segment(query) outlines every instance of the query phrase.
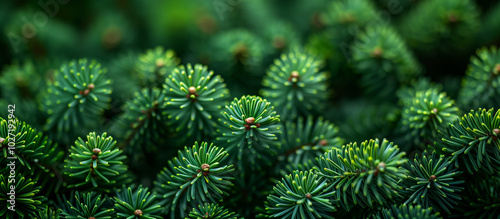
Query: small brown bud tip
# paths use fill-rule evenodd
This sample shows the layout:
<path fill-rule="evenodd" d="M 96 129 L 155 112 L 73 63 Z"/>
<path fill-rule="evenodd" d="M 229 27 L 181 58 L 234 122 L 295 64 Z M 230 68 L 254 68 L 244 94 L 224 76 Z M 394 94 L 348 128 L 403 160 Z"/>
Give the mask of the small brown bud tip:
<path fill-rule="evenodd" d="M 326 146 L 328 144 L 327 140 L 323 139 L 318 143 L 322 146 Z"/>
<path fill-rule="evenodd" d="M 90 89 L 86 89 L 85 91 L 84 89 L 83 95 L 86 96 L 88 95 L 90 91 L 88 90 Z"/>
<path fill-rule="evenodd" d="M 102 151 L 98 148 L 94 148 L 93 151 L 94 154 L 98 154 Z"/>
<path fill-rule="evenodd" d="M 254 123 L 255 122 L 255 118 L 253 117 L 248 117 L 250 118 L 247 118 L 246 117 L 245 122 L 250 125 Z"/>
<path fill-rule="evenodd" d="M 457 16 L 453 13 L 450 13 L 448 16 L 448 20 L 450 23 L 454 23 L 454 22 L 458 21 L 458 20 Z"/>
<path fill-rule="evenodd" d="M 165 64 L 163 60 L 159 59 L 158 60 L 157 59 L 155 63 L 157 68 L 163 67 Z"/>
<path fill-rule="evenodd" d="M 196 88 L 193 86 L 192 86 L 188 88 L 189 93 L 191 94 L 195 94 L 196 92 Z"/>
<path fill-rule="evenodd" d="M 257 128 L 260 128 L 260 124 L 258 123 L 256 124 L 255 124 Z"/>
<path fill-rule="evenodd" d="M 88 85 L 88 89 L 91 90 L 95 89 L 95 85 L 92 83 Z"/>
<path fill-rule="evenodd" d="M 306 198 L 310 199 L 312 196 L 311 194 L 307 193 L 306 196 Z"/>
<path fill-rule="evenodd" d="M 208 171 L 210 167 L 209 164 L 203 164 L 202 163 L 201 168 L 203 171 Z"/>
<path fill-rule="evenodd" d="M 134 215 L 138 216 L 142 216 L 143 212 L 142 210 L 138 209 L 134 211 Z"/>
<path fill-rule="evenodd" d="M 298 78 L 299 77 L 299 73 L 296 71 L 292 71 L 290 75 L 292 78 Z"/>
<path fill-rule="evenodd" d="M 494 73 L 496 74 L 500 73 L 500 64 L 496 64 L 496 65 L 494 69 Z"/>
<path fill-rule="evenodd" d="M 80 89 L 79 94 L 82 95 L 83 93 L 82 89 L 81 91 Z"/>
<path fill-rule="evenodd" d="M 430 179 L 428 180 L 432 181 L 430 180 L 435 180 L 437 177 L 435 175 L 431 175 Z"/>
<path fill-rule="evenodd" d="M 87 219 L 95 219 L 95 217 L 90 217 Z"/>
<path fill-rule="evenodd" d="M 500 129 L 496 128 L 492 130 L 494 131 L 493 132 L 497 135 L 499 135 L 500 133 Z M 0 140 L 0 144 L 2 142 L 1 138 Z"/>
<path fill-rule="evenodd" d="M 382 53 L 382 49 L 379 47 L 377 47 L 373 50 L 372 55 L 372 56 L 377 58 L 381 57 Z"/>
<path fill-rule="evenodd" d="M 432 111 L 433 114 L 437 114 L 438 112 L 439 111 L 435 108 L 433 108 Z"/>
<path fill-rule="evenodd" d="M 5 140 L 5 138 L 0 137 L 0 144 L 4 144 L 3 143 Z"/>
<path fill-rule="evenodd" d="M 286 45 L 286 41 L 283 36 L 278 36 L 274 38 L 273 42 L 273 46 L 278 49 L 281 49 L 285 47 Z"/>
<path fill-rule="evenodd" d="M 95 160 L 99 157 L 98 156 L 94 154 L 95 155 L 92 155 L 91 159 L 94 160 Z"/>
<path fill-rule="evenodd" d="M 246 124 L 244 126 L 246 130 L 250 130 L 250 125 Z"/>

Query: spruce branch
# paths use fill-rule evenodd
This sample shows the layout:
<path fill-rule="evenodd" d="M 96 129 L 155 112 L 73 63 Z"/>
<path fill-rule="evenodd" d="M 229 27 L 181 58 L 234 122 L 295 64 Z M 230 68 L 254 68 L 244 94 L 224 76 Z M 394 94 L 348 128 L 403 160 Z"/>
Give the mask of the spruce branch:
<path fill-rule="evenodd" d="M 500 143 L 498 137 L 500 134 L 500 111 L 494 112 L 493 108 L 488 110 L 479 108 L 478 110 L 473 110 L 459 118 L 456 119 L 453 123 L 449 124 L 446 130 L 442 132 L 442 141 L 435 143 L 436 148 L 441 150 L 445 153 L 452 156 L 452 160 L 455 161 L 455 165 L 460 167 L 472 174 L 479 172 L 485 173 L 491 175 L 497 175 L 500 170 Z"/>
<path fill-rule="evenodd" d="M 403 107 L 403 112 L 402 116 L 403 124 L 411 131 L 411 135 L 418 138 L 423 138 L 430 139 L 434 136 L 437 136 L 439 130 L 446 127 L 451 122 L 458 118 L 458 108 L 454 106 L 454 101 L 447 97 L 445 92 L 439 92 L 438 89 L 432 88 L 430 89 L 417 91 L 410 102 L 406 102 Z"/>
<path fill-rule="evenodd" d="M 296 51 L 281 55 L 280 59 L 276 59 L 269 69 L 262 83 L 264 88 L 261 92 L 263 97 L 270 101 L 276 107 L 276 111 L 285 121 L 288 119 L 295 119 L 297 116 L 320 112 L 325 108 L 325 102 L 328 97 L 327 88 L 327 73 L 319 71 L 323 64 L 321 61 L 309 55 Z"/>
<path fill-rule="evenodd" d="M 499 90 L 500 88 L 500 51 L 494 46 L 490 48 L 482 48 L 477 51 L 477 56 L 472 56 L 466 74 L 463 80 L 463 85 L 460 90 L 458 99 L 464 107 L 471 108 L 475 108 L 479 107 L 488 108 L 498 106 L 500 103 L 496 97 L 500 94 Z"/>
<path fill-rule="evenodd" d="M 114 208 L 117 213 L 117 217 L 121 218 L 138 219 L 156 219 L 163 218 L 159 214 L 162 209 L 161 205 L 159 203 L 160 201 L 155 193 L 149 192 L 147 187 L 142 187 L 142 185 L 135 189 L 134 187 L 126 187 L 124 184 L 120 192 L 117 192 L 116 197 L 114 197 Z"/>
<path fill-rule="evenodd" d="M 335 198 L 339 200 L 341 205 L 345 210 L 350 211 L 354 205 L 359 205 L 364 208 L 368 207 L 372 208 L 378 205 L 383 205 L 396 199 L 402 197 L 401 193 L 403 188 L 400 181 L 406 177 L 406 170 L 400 167 L 408 160 L 404 156 L 405 152 L 400 152 L 398 147 L 384 138 L 381 143 L 378 139 L 363 142 L 359 145 L 355 142 L 342 146 L 342 148 L 333 148 L 321 157 L 317 158 L 318 166 L 314 167 L 320 175 L 328 178 L 335 192 Z"/>
<path fill-rule="evenodd" d="M 156 191 L 163 197 L 163 201 L 165 205 L 164 213 L 170 213 L 172 219 L 178 215 L 182 218 L 185 216 L 188 205 L 194 202 L 215 202 L 222 199 L 222 195 L 228 195 L 229 188 L 234 184 L 231 182 L 234 178 L 227 175 L 234 171 L 233 165 L 224 165 L 223 162 L 228 155 L 226 151 L 213 145 L 203 142 L 199 144 L 196 142 L 191 148 L 185 147 L 185 149 L 179 152 L 178 156 L 169 161 L 167 166 L 159 173 L 157 179 L 154 183 Z"/>
<path fill-rule="evenodd" d="M 175 52 L 172 50 L 166 50 L 162 47 L 156 47 L 155 49 L 151 49 L 140 55 L 136 63 L 135 71 L 141 87 L 146 88 L 151 88 L 155 87 L 160 88 L 162 87 L 163 83 L 168 76 L 175 68 L 179 64 L 180 60 L 175 56 Z"/>
<path fill-rule="evenodd" d="M 396 31 L 387 26 L 368 26 L 365 32 L 360 32 L 357 36 L 358 40 L 353 43 L 351 47 L 353 52 L 352 56 L 353 60 L 353 66 L 356 73 L 361 74 L 361 82 L 367 93 L 375 95 L 382 98 L 386 98 L 394 95 L 394 92 L 398 89 L 401 84 L 408 84 L 414 78 L 420 76 L 422 71 L 416 59 L 411 52 L 406 46 L 406 44 Z"/>
<path fill-rule="evenodd" d="M 18 171 L 12 179 L 7 173 L 0 174 L 0 218 L 32 218 L 36 216 L 37 212 L 43 209 L 42 202 L 45 202 L 45 197 L 38 195 L 40 188 L 35 181 L 22 175 L 23 174 Z M 11 196 L 15 196 L 15 205 L 13 205 L 8 201 L 12 199 Z M 9 195 L 12 191 L 13 189 L 15 194 Z M 10 210 L 11 207 L 14 211 Z"/>
<path fill-rule="evenodd" d="M 389 208 L 385 208 L 381 210 L 376 214 L 374 214 L 372 218 L 377 219 L 415 219 L 419 218 L 432 219 L 437 219 L 441 218 L 438 212 L 434 214 L 432 208 L 426 208 L 419 205 L 409 205 L 404 204 L 400 205 L 393 205 Z"/>
<path fill-rule="evenodd" d="M 301 117 L 298 118 L 297 122 L 287 122 L 285 123 L 281 137 L 282 145 L 280 151 L 284 152 L 279 155 L 278 160 L 282 160 L 293 166 L 302 165 L 306 164 L 308 161 L 320 156 L 329 150 L 334 147 L 340 148 L 344 144 L 344 140 L 338 136 L 338 127 L 321 117 L 315 120 L 310 116 L 305 119 Z"/>
<path fill-rule="evenodd" d="M 129 157 L 131 157 L 135 160 L 139 159 L 140 155 L 146 152 L 157 151 L 155 146 L 163 144 L 165 142 L 163 138 L 168 132 L 168 128 L 165 122 L 167 118 L 165 94 L 164 92 L 157 88 L 147 88 L 149 89 L 144 89 L 140 92 L 135 92 L 133 99 L 126 102 L 124 114 L 121 115 L 119 119 L 115 124 L 114 131 L 115 136 L 119 136 L 121 140 L 118 146 L 125 151 Z"/>
<path fill-rule="evenodd" d="M 55 131 L 54 135 L 60 140 L 67 142 L 76 135 L 75 130 L 86 126 L 90 123 L 94 122 L 109 104 L 111 91 L 111 81 L 106 78 L 105 74 L 108 70 L 101 68 L 101 65 L 94 60 L 90 61 L 86 59 L 74 60 L 62 66 L 56 74 L 54 81 L 49 81 L 49 87 L 47 90 L 47 97 L 44 102 L 45 110 L 49 116 L 46 124 L 45 129 Z"/>
<path fill-rule="evenodd" d="M 71 194 L 69 200 L 64 195 L 61 200 L 59 197 L 57 205 L 62 211 L 62 215 L 67 219 L 110 219 L 116 215 L 114 209 L 110 206 L 108 198 L 99 194 L 95 192 L 81 193 L 77 191 Z"/>
<path fill-rule="evenodd" d="M 219 75 L 214 75 L 214 71 L 209 71 L 206 66 L 195 64 L 194 66 L 188 64 L 185 66 L 180 66 L 173 71 L 164 84 L 166 103 L 166 110 L 168 114 L 169 124 L 177 128 L 175 130 L 181 138 L 186 137 L 201 140 L 216 134 L 217 120 L 220 116 L 220 111 L 227 102 L 229 95 L 229 91 Z"/>
<path fill-rule="evenodd" d="M 426 151 L 424 151 L 421 158 L 417 154 L 413 161 L 408 162 L 405 166 L 409 171 L 407 174 L 408 176 L 406 181 L 408 186 L 406 189 L 409 193 L 409 198 L 403 203 L 407 205 L 408 203 L 418 204 L 425 208 L 431 207 L 439 211 L 444 211 L 450 214 L 450 209 L 455 207 L 457 205 L 457 201 L 462 199 L 459 193 L 464 189 L 459 185 L 464 183 L 464 181 L 455 179 L 462 173 L 452 166 L 449 158 L 445 158 L 444 155 L 437 156 L 434 150 L 431 155 Z"/>
<path fill-rule="evenodd" d="M 467 48 L 478 29 L 479 19 L 479 11 L 474 1 L 470 0 L 444 0 L 440 1 L 425 1 L 415 7 L 400 23 L 400 32 L 406 40 L 411 48 L 416 50 L 420 53 L 431 54 L 449 54 L 451 52 Z M 459 47 L 455 46 L 458 44 L 463 45 Z"/>
<path fill-rule="evenodd" d="M 267 198 L 266 207 L 266 212 L 268 217 L 290 218 L 333 218 L 331 213 L 337 211 L 330 199 L 336 192 L 331 190 L 333 184 L 328 183 L 326 179 L 320 176 L 313 171 L 305 172 L 294 171 L 293 173 L 287 176 L 277 183 L 273 189 L 274 193 L 270 194 Z"/>
<path fill-rule="evenodd" d="M 116 147 L 116 141 L 113 141 L 113 137 L 108 137 L 106 133 L 97 136 L 95 132 L 92 132 L 87 135 L 87 140 L 85 141 L 81 138 L 75 141 L 75 145 L 71 146 L 69 156 L 65 161 L 65 174 L 69 176 L 75 183 L 68 186 L 69 188 L 78 187 L 90 184 L 95 188 L 102 189 L 109 192 L 108 188 L 116 187 L 120 183 L 128 182 L 129 180 L 126 174 L 127 170 L 127 166 L 123 162 L 128 158 L 124 155 L 121 154 L 124 152 Z"/>
<path fill-rule="evenodd" d="M 271 159 L 264 158 L 264 156 L 275 155 L 279 145 L 278 137 L 277 135 L 281 133 L 279 124 L 280 118 L 276 113 L 270 102 L 257 96 L 243 96 L 239 99 L 235 98 L 222 112 L 222 117 L 220 120 L 222 127 L 218 130 L 219 136 L 217 140 L 221 145 L 225 145 L 230 155 L 230 162 L 238 162 L 238 166 L 242 168 L 249 165 L 251 169 L 258 169 L 260 165 L 256 163 L 261 162 L 267 165 L 271 165 Z"/>
<path fill-rule="evenodd" d="M 236 219 L 240 218 L 238 214 L 231 212 L 223 207 L 213 203 L 209 204 L 210 203 L 205 203 L 202 205 L 198 205 L 198 207 L 193 209 L 189 214 L 189 217 L 186 217 L 186 219 L 209 219 L 207 218 L 214 219 Z"/>

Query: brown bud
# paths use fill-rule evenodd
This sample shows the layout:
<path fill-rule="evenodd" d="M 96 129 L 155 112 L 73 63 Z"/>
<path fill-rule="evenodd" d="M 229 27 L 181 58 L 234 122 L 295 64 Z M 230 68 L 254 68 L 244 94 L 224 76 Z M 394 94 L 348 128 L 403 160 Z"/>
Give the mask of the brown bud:
<path fill-rule="evenodd" d="M 95 219 L 95 217 L 90 217 L 87 219 Z"/>
<path fill-rule="evenodd" d="M 98 148 L 94 148 L 93 151 L 94 154 L 98 154 L 102 151 Z"/>
<path fill-rule="evenodd" d="M 188 88 L 189 93 L 191 94 L 195 94 L 196 92 L 196 88 L 193 86 L 192 86 Z"/>
<path fill-rule="evenodd" d="M 500 133 L 500 129 L 496 128 L 492 130 L 494 131 L 493 132 L 497 135 L 499 135 Z M 1 143 L 1 139 L 0 141 Z"/>
<path fill-rule="evenodd" d="M 496 64 L 496 65 L 494 69 L 494 73 L 496 74 L 500 73 L 500 64 Z"/>
<path fill-rule="evenodd" d="M 157 68 L 163 67 L 165 64 L 163 60 L 161 59 L 157 59 L 155 63 Z"/>
<path fill-rule="evenodd" d="M 428 180 L 431 181 L 432 181 L 436 179 L 437 177 L 435 175 L 431 175 L 430 179 Z"/>
<path fill-rule="evenodd" d="M 448 18 L 449 23 L 454 23 L 458 21 L 458 17 L 454 14 L 456 13 L 449 13 Z"/>
<path fill-rule="evenodd" d="M 322 146 L 326 146 L 328 143 L 326 139 L 322 139 L 319 144 Z"/>
<path fill-rule="evenodd" d="M 207 163 L 201 165 L 201 169 L 204 171 L 208 171 L 210 167 L 209 164 L 205 164 Z"/>
<path fill-rule="evenodd" d="M 310 199 L 312 196 L 310 193 L 307 193 L 306 196 L 306 198 Z"/>
<path fill-rule="evenodd" d="M 3 143 L 5 140 L 5 138 L 0 137 L 0 144 L 4 144 Z"/>
<path fill-rule="evenodd" d="M 83 91 L 83 95 L 86 96 L 88 95 L 90 91 L 88 90 L 90 89 L 86 89 Z"/>
<path fill-rule="evenodd" d="M 143 212 L 142 210 L 138 209 L 134 211 L 134 215 L 138 216 L 142 216 Z"/>
<path fill-rule="evenodd" d="M 94 160 L 95 160 L 99 157 L 98 156 L 94 154 L 95 155 L 92 155 L 91 159 Z"/>
<path fill-rule="evenodd" d="M 433 114 L 437 114 L 438 113 L 438 109 L 434 108 L 433 107 L 432 112 Z"/>
<path fill-rule="evenodd" d="M 382 55 L 382 49 L 379 47 L 377 47 L 373 50 L 372 55 L 373 57 L 380 58 Z"/>
<path fill-rule="evenodd" d="M 92 83 L 88 85 L 88 89 L 91 90 L 95 89 L 95 85 Z"/>
<path fill-rule="evenodd" d="M 274 38 L 273 42 L 273 46 L 278 49 L 281 49 L 285 47 L 286 45 L 286 41 L 283 36 L 278 36 Z"/>
<path fill-rule="evenodd" d="M 255 118 L 253 117 L 248 117 L 250 118 L 246 118 L 245 121 L 247 124 L 251 125 L 255 122 Z"/>

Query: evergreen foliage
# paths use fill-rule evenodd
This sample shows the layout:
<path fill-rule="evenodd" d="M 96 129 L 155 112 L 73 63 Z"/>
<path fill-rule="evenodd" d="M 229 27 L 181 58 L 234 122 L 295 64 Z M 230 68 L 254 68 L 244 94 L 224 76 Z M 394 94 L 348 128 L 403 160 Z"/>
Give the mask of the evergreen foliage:
<path fill-rule="evenodd" d="M 336 191 L 331 191 L 331 187 L 335 184 L 328 183 L 326 179 L 317 174 L 312 171 L 307 172 L 295 171 L 293 173 L 287 176 L 273 188 L 274 193 L 268 196 L 266 204 L 266 212 L 269 217 L 288 218 L 333 218 L 330 214 L 336 210 L 331 201 L 330 202 L 330 197 L 334 195 Z"/>
<path fill-rule="evenodd" d="M 398 147 L 384 138 L 381 142 L 377 139 L 373 140 L 365 141 L 358 145 L 356 142 L 345 145 L 340 148 L 333 148 L 318 159 L 318 166 L 314 167 L 321 176 L 328 178 L 331 185 L 336 192 L 334 196 L 340 202 L 342 207 L 349 212 L 354 205 L 372 208 L 378 205 L 383 205 L 387 201 L 391 202 L 398 198 L 402 197 L 401 193 L 403 188 L 401 184 L 400 180 L 406 178 L 406 170 L 400 167 L 408 161 L 404 157 L 405 152 L 400 152 Z"/>
<path fill-rule="evenodd" d="M 500 166 L 500 144 L 497 136 L 500 134 L 500 111 L 488 110 L 479 108 L 479 109 L 470 111 L 450 124 L 443 134 L 442 142 L 437 142 L 435 145 L 445 153 L 451 156 L 454 161 L 456 166 L 464 165 L 466 170 L 470 173 L 481 172 L 492 175 L 498 175 Z"/>
<path fill-rule="evenodd" d="M 109 104 L 111 91 L 111 81 L 106 78 L 105 74 L 107 70 L 101 68 L 101 64 L 94 60 L 90 61 L 86 59 L 80 59 L 74 60 L 62 66 L 55 75 L 54 81 L 48 81 L 49 85 L 44 103 L 46 112 L 49 116 L 45 129 L 50 130 L 54 130 L 58 139 L 69 140 L 68 137 L 75 137 L 64 135 L 62 134 L 79 127 L 86 127 L 96 123 L 93 118 L 98 117 Z"/>
<path fill-rule="evenodd" d="M 185 217 L 189 204 L 193 205 L 193 202 L 203 202 L 208 201 L 215 202 L 222 199 L 222 195 L 228 195 L 228 189 L 233 185 L 232 181 L 234 178 L 229 175 L 235 169 L 230 165 L 224 165 L 223 161 L 227 158 L 228 154 L 224 149 L 205 142 L 199 144 L 196 142 L 191 148 L 185 147 L 184 151 L 179 151 L 178 156 L 168 162 L 168 166 L 163 169 L 159 174 L 155 182 L 156 190 L 162 196 L 165 207 L 164 212 L 170 212 L 171 218 L 175 218 L 178 211 L 181 218 Z"/>
<path fill-rule="evenodd" d="M 420 205 L 405 205 L 405 204 L 398 206 L 394 205 L 389 208 L 390 209 L 386 209 L 380 210 L 382 211 L 373 217 L 373 218 L 380 219 L 414 219 L 418 218 L 435 219 L 442 218 L 438 216 L 440 215 L 432 212 L 432 208 L 425 208 Z"/>
<path fill-rule="evenodd" d="M 114 199 L 115 203 L 114 208 L 117 213 L 117 216 L 123 218 L 139 218 L 152 219 L 163 218 L 159 214 L 162 209 L 156 194 L 151 194 L 148 190 L 148 188 L 143 188 L 141 184 L 137 189 L 127 188 L 123 184 L 122 191 L 118 193 Z"/>
<path fill-rule="evenodd" d="M 219 144 L 226 145 L 228 151 L 231 157 L 230 161 L 237 161 L 239 168 L 250 165 L 251 169 L 256 169 L 264 163 L 264 165 L 270 165 L 271 160 L 262 157 L 276 154 L 280 146 L 279 142 L 277 142 L 278 136 L 281 132 L 280 116 L 274 111 L 274 107 L 267 100 L 257 96 L 243 96 L 239 99 L 235 98 L 222 112 L 221 125 L 219 137 L 217 137 Z M 249 162 L 245 166 L 243 162 Z"/>
<path fill-rule="evenodd" d="M 87 135 L 87 139 L 85 142 L 82 138 L 78 138 L 74 145 L 70 148 L 68 157 L 65 161 L 65 175 L 67 175 L 75 182 L 68 187 L 79 187 L 85 185 L 90 184 L 97 189 L 105 189 L 115 187 L 124 181 L 129 181 L 128 176 L 126 175 L 127 167 L 123 162 L 128 158 L 123 154 L 123 151 L 116 147 L 116 141 L 105 133 L 98 135 L 94 132 L 92 132 Z"/>
<path fill-rule="evenodd" d="M 403 204 L 418 204 L 425 208 L 431 207 L 440 211 L 444 211 L 450 214 L 450 208 L 454 208 L 457 204 L 457 200 L 461 200 L 460 193 L 463 188 L 460 184 L 464 184 L 464 181 L 455 179 L 461 174 L 461 171 L 457 171 L 450 161 L 443 154 L 438 157 L 434 151 L 430 154 L 425 150 L 420 158 L 417 154 L 414 159 L 415 160 L 408 162 L 405 168 L 409 170 L 408 177 L 408 185 L 407 189 L 411 194 L 408 200 Z"/>
<path fill-rule="evenodd" d="M 500 116 L 499 106 L 500 42 L 500 3 L 487 0 L 430 0 L 412 1 L 378 0 L 296 1 L 292 0 L 140 1 L 52 1 L 0 1 L 0 44 L 3 54 L 0 58 L 0 179 L 0 218 L 73 218 L 86 219 L 109 218 L 356 218 L 500 218 Z"/>
<path fill-rule="evenodd" d="M 495 97 L 499 95 L 498 87 L 500 86 L 500 80 L 498 76 L 500 73 L 500 53 L 496 47 L 492 47 L 490 48 L 483 48 L 477 51 L 477 56 L 472 57 L 467 70 L 466 76 L 463 80 L 463 85 L 460 91 L 459 98 L 464 107 L 473 108 L 483 107 L 484 108 L 489 108 L 497 106 L 499 103 Z"/>
<path fill-rule="evenodd" d="M 186 218 L 199 219 L 209 218 L 218 219 L 234 219 L 239 218 L 238 214 L 233 213 L 235 212 L 230 212 L 226 209 L 223 208 L 216 204 L 210 204 L 206 203 L 203 205 L 198 205 L 198 207 L 193 209 L 189 214 L 189 215 L 190 216 Z"/>
<path fill-rule="evenodd" d="M 180 137 L 188 137 L 199 140 L 212 136 L 216 134 L 217 121 L 220 116 L 220 110 L 227 104 L 226 100 L 229 96 L 229 91 L 219 75 L 214 75 L 214 71 L 209 71 L 206 66 L 198 64 L 194 65 L 188 64 L 189 65 L 177 67 L 168 78 L 164 86 L 166 102 L 166 108 L 170 125 L 177 127 L 175 132 L 180 134 Z"/>
<path fill-rule="evenodd" d="M 265 88 L 262 92 L 262 96 L 267 99 L 275 106 L 278 113 L 284 120 L 289 119 L 294 119 L 298 116 L 319 112 L 324 109 L 323 103 L 328 97 L 326 81 L 327 81 L 327 76 L 325 72 L 319 72 L 322 65 L 321 61 L 314 58 L 309 55 L 298 52 L 291 52 L 286 55 L 282 55 L 280 59 L 275 61 L 273 65 L 269 68 L 267 75 L 262 82 Z"/>

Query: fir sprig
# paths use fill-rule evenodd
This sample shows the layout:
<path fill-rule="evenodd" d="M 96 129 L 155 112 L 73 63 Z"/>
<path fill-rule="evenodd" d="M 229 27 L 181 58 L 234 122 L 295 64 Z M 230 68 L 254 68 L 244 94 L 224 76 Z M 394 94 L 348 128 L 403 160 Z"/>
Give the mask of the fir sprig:
<path fill-rule="evenodd" d="M 198 140 L 215 135 L 217 120 L 220 116 L 220 111 L 227 102 L 229 95 L 229 91 L 219 75 L 214 75 L 214 71 L 209 71 L 206 66 L 198 64 L 194 65 L 188 64 L 185 66 L 180 66 L 173 71 L 164 84 L 166 103 L 166 109 L 168 113 L 169 123 L 174 127 L 181 138 L 190 137 Z"/>
<path fill-rule="evenodd" d="M 239 215 L 226 209 L 222 207 L 217 204 L 211 203 L 212 204 L 206 203 L 202 204 L 204 205 L 198 205 L 198 207 L 193 209 L 189 214 L 189 217 L 186 217 L 186 219 L 209 219 L 207 218 L 214 219 L 235 219 L 239 218 Z"/>
<path fill-rule="evenodd" d="M 315 120 L 310 116 L 305 119 L 301 117 L 298 118 L 297 122 L 290 122 L 285 123 L 282 135 L 281 134 L 282 147 L 280 151 L 284 151 L 278 158 L 278 160 L 284 160 L 288 164 L 295 166 L 300 164 L 304 165 L 310 160 L 311 160 L 322 155 L 333 147 L 340 148 L 344 143 L 344 139 L 340 138 L 338 134 L 339 130 L 334 124 L 326 120 L 321 117 Z"/>
<path fill-rule="evenodd" d="M 105 74 L 107 70 L 102 68 L 100 63 L 94 60 L 90 61 L 86 59 L 78 59 L 70 62 L 62 66 L 56 74 L 54 81 L 49 81 L 49 87 L 47 91 L 48 97 L 44 100 L 45 109 L 49 116 L 45 128 L 56 131 L 54 134 L 64 141 L 69 143 L 69 139 L 75 136 L 74 130 L 81 129 L 90 123 L 94 123 L 99 116 L 109 104 L 111 91 L 111 81 L 106 78 Z"/>
<path fill-rule="evenodd" d="M 81 193 L 77 191 L 73 194 L 71 194 L 68 200 L 65 195 L 59 201 L 57 205 L 62 211 L 62 215 L 67 219 L 110 219 L 116 214 L 113 208 L 110 206 L 108 198 L 95 192 Z"/>
<path fill-rule="evenodd" d="M 185 215 L 191 201 L 202 202 L 209 201 L 214 202 L 221 199 L 223 195 L 228 195 L 228 191 L 232 183 L 233 177 L 227 175 L 235 169 L 230 165 L 224 165 L 223 162 L 228 155 L 226 151 L 213 145 L 203 142 L 199 144 L 197 142 L 190 148 L 187 147 L 183 150 L 179 152 L 178 156 L 169 161 L 167 166 L 158 174 L 158 178 L 154 183 L 158 194 L 162 195 L 165 204 L 164 213 L 170 213 L 171 218 L 175 218 L 178 211 L 182 219 Z"/>
<path fill-rule="evenodd" d="M 262 96 L 271 102 L 275 106 L 278 113 L 283 119 L 295 119 L 297 116 L 320 112 L 324 109 L 326 100 L 328 96 L 327 89 L 327 73 L 319 70 L 323 65 L 321 61 L 309 55 L 296 51 L 281 55 L 280 59 L 276 59 L 269 69 L 262 83 L 264 87 L 262 91 Z"/>
<path fill-rule="evenodd" d="M 146 188 L 141 185 L 137 188 L 129 187 L 127 188 L 124 184 L 120 192 L 118 192 L 114 198 L 115 203 L 114 208 L 117 213 L 117 216 L 121 218 L 136 219 L 159 219 L 163 218 L 158 214 L 161 212 L 162 208 L 159 203 L 160 201 L 156 194 L 149 192 L 147 186 Z"/>
<path fill-rule="evenodd" d="M 14 174 L 8 175 L 4 173 L 0 174 L 0 217 L 5 218 L 34 218 L 38 211 L 43 210 L 42 202 L 45 201 L 45 197 L 39 195 L 40 187 L 32 179 L 24 177 L 21 173 L 16 173 L 14 168 Z M 14 203 L 9 202 L 13 199 Z"/>
<path fill-rule="evenodd" d="M 404 204 L 409 204 L 409 203 L 422 205 L 425 208 L 431 207 L 440 211 L 444 211 L 450 214 L 450 209 L 456 206 L 458 200 L 461 200 L 460 193 L 463 188 L 459 185 L 464 183 L 464 181 L 456 179 L 462 172 L 453 167 L 449 159 L 444 157 L 444 155 L 437 156 L 434 150 L 431 155 L 425 150 L 420 158 L 417 154 L 414 159 L 405 166 L 409 171 L 407 181 L 409 187 L 405 189 L 411 193 L 408 199 Z"/>
<path fill-rule="evenodd" d="M 445 153 L 453 156 L 456 165 L 464 165 L 465 169 L 470 173 L 481 172 L 492 175 L 500 173 L 500 144 L 499 140 L 500 130 L 500 109 L 495 112 L 492 108 L 488 110 L 479 108 L 478 110 L 472 110 L 468 113 L 457 119 L 452 123 L 448 125 L 447 129 L 443 133 L 442 141 L 436 143 L 436 147 Z"/>
<path fill-rule="evenodd" d="M 434 213 L 432 208 L 426 208 L 419 205 L 409 205 L 403 204 L 398 206 L 393 204 L 390 208 L 385 208 L 375 215 L 372 215 L 374 219 L 428 219 L 436 219 L 441 218 L 438 213 Z"/>
<path fill-rule="evenodd" d="M 333 218 L 331 213 L 337 211 L 330 199 L 336 192 L 331 190 L 333 184 L 326 182 L 328 181 L 313 171 L 305 172 L 294 171 L 293 173 L 287 176 L 277 183 L 273 190 L 275 192 L 268 196 L 266 204 L 266 212 L 268 217 L 291 218 Z"/>
<path fill-rule="evenodd" d="M 135 92 L 132 100 L 128 101 L 125 105 L 125 110 L 124 114 L 120 116 L 119 120 L 115 124 L 115 129 L 113 133 L 121 137 L 120 146 L 131 157 L 137 159 L 145 152 L 155 151 L 157 148 L 156 146 L 160 145 L 165 142 L 163 136 L 166 136 L 168 127 L 165 122 L 167 118 L 165 94 L 164 92 L 157 88 L 152 88 L 150 89 L 144 89 L 140 92 Z"/>
<path fill-rule="evenodd" d="M 266 164 L 270 164 L 271 159 L 260 159 L 265 155 L 274 155 L 279 146 L 277 135 L 281 133 L 279 124 L 280 118 L 276 113 L 270 102 L 257 96 L 244 96 L 239 99 L 234 99 L 229 106 L 225 106 L 225 110 L 222 113 L 222 118 L 220 119 L 222 126 L 217 132 L 221 134 L 217 139 L 221 145 L 226 145 L 228 151 L 231 157 L 231 161 L 237 161 L 240 167 L 249 165 L 253 170 L 258 168 L 257 160 Z M 247 165 L 243 165 L 248 161 Z"/>
<path fill-rule="evenodd" d="M 166 50 L 162 47 L 156 47 L 156 48 L 148 50 L 143 54 L 141 54 L 136 62 L 135 72 L 139 81 L 140 86 L 144 88 L 151 88 L 156 87 L 161 88 L 165 80 L 168 76 L 175 68 L 179 64 L 180 60 L 175 56 L 175 52 L 172 50 Z"/>
<path fill-rule="evenodd" d="M 498 106 L 500 103 L 496 97 L 500 94 L 499 90 L 500 86 L 500 52 L 495 46 L 490 48 L 482 48 L 477 51 L 477 56 L 473 56 L 470 61 L 466 75 L 463 81 L 463 85 L 460 90 L 459 97 L 460 103 L 465 107 L 472 108 L 481 107 L 488 108 Z"/>
<path fill-rule="evenodd" d="M 458 108 L 454 105 L 454 101 L 449 98 L 444 92 L 440 92 L 434 88 L 418 91 L 417 91 L 411 101 L 412 102 L 406 102 L 403 107 L 403 114 L 402 116 L 403 124 L 410 129 L 413 136 L 417 137 L 430 139 L 434 136 L 436 136 L 439 130 L 443 128 L 458 117 Z"/>
<path fill-rule="evenodd" d="M 80 137 L 69 150 L 69 156 L 65 161 L 66 175 L 76 182 L 68 187 L 79 187 L 90 183 L 93 187 L 106 190 L 107 187 L 116 187 L 118 183 L 126 178 L 127 166 L 123 162 L 128 158 L 123 154 L 123 151 L 116 147 L 116 141 L 105 133 L 98 135 L 94 132 L 92 132 L 87 135 L 87 140 L 85 141 Z"/>
<path fill-rule="evenodd" d="M 359 145 L 355 142 L 342 146 L 342 148 L 333 148 L 321 157 L 317 158 L 319 165 L 315 168 L 321 176 L 328 178 L 336 191 L 335 196 L 340 202 L 341 206 L 348 211 L 355 205 L 359 205 L 363 207 L 373 207 L 377 205 L 382 205 L 401 197 L 402 188 L 400 180 L 406 178 L 406 170 L 400 167 L 408 160 L 404 156 L 405 152 L 400 152 L 398 147 L 384 138 L 381 143 L 378 139 L 363 142 Z"/>

